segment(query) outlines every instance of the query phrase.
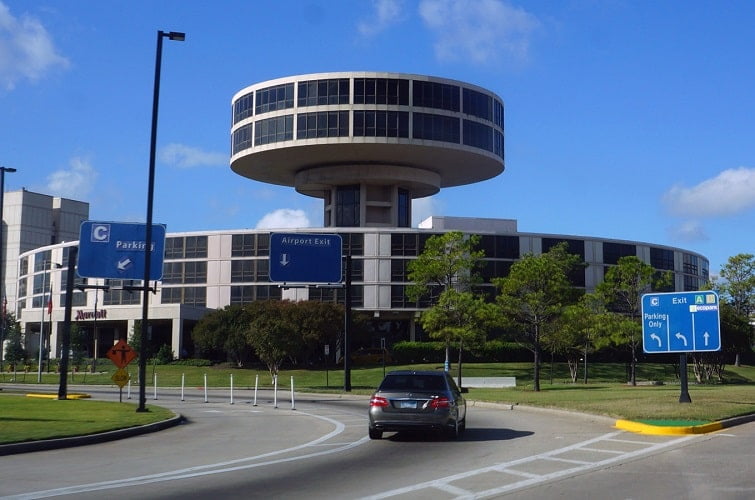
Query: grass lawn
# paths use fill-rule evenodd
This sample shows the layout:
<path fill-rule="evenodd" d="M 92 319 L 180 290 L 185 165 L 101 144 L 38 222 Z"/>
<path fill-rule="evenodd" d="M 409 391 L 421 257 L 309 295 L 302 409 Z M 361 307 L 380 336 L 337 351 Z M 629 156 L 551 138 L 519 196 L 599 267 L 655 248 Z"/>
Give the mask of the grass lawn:
<path fill-rule="evenodd" d="M 672 365 L 645 363 L 638 365 L 638 386 L 633 387 L 626 384 L 626 367 L 622 364 L 590 364 L 588 384 L 583 384 L 581 372 L 577 383 L 572 383 L 565 363 L 544 364 L 541 370 L 541 392 L 532 391 L 532 365 L 528 363 L 463 364 L 463 377 L 515 376 L 518 387 L 501 389 L 470 388 L 467 398 L 471 400 L 527 405 L 577 411 L 621 419 L 643 421 L 675 420 L 689 422 L 709 422 L 755 413 L 755 366 L 726 366 L 725 383 L 695 384 L 691 370 L 689 376 L 689 392 L 692 403 L 679 403 L 680 385 Z M 3 395 L 0 399 L 0 443 L 96 432 L 135 425 L 168 417 L 171 412 L 154 406 L 146 413 L 136 413 L 133 403 L 111 403 L 83 400 L 35 400 Z M 271 375 L 263 368 L 236 368 L 223 365 L 208 367 L 194 367 L 178 365 L 150 365 L 147 370 L 148 390 L 152 388 L 156 377 L 158 387 L 181 387 L 204 387 L 206 379 L 208 389 L 230 388 L 232 375 L 234 389 L 242 390 L 272 387 Z M 330 370 L 284 370 L 279 375 L 279 390 L 288 390 L 292 376 L 296 392 L 319 392 L 342 393 L 344 385 L 343 370 L 333 366 Z M 384 370 L 382 366 L 354 366 L 351 372 L 352 394 L 370 394 L 382 379 Z M 68 384 L 109 385 L 118 390 L 110 379 L 116 369 L 104 361 L 97 366 L 104 371 L 95 374 L 78 373 L 68 377 Z M 0 382 L 28 383 L 31 388 L 36 386 L 37 374 L 5 374 L 0 375 Z M 400 369 L 443 369 L 437 364 L 386 366 L 385 371 Z M 43 374 L 43 384 L 59 383 L 59 375 Z M 133 363 L 130 367 L 133 390 L 137 390 L 137 366 Z M 457 377 L 457 366 L 452 364 L 451 374 Z"/>
<path fill-rule="evenodd" d="M 3 444 L 90 434 L 143 425 L 171 418 L 174 414 L 171 410 L 153 406 L 147 406 L 148 412 L 136 412 L 137 405 L 132 403 L 118 403 L 78 399 L 63 400 L 30 398 L 23 395 L 0 393 L 0 444 Z"/>

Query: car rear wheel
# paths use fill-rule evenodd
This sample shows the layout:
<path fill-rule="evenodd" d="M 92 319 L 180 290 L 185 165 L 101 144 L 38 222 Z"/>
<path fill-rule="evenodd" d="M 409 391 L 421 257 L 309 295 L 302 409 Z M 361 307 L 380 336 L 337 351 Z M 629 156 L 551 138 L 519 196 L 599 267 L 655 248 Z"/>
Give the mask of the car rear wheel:
<path fill-rule="evenodd" d="M 368 430 L 369 438 L 374 440 L 378 440 L 382 438 L 382 436 L 383 432 L 379 430 L 369 427 Z"/>
<path fill-rule="evenodd" d="M 447 429 L 446 432 L 446 436 L 450 439 L 458 439 L 462 431 L 461 424 L 457 421 L 459 420 L 454 420 L 453 426 Z"/>

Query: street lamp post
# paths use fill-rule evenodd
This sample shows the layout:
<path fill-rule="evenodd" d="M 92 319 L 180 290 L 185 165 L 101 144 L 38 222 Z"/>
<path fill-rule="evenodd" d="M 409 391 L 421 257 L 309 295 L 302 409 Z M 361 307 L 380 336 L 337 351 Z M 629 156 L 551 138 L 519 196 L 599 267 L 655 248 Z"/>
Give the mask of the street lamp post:
<path fill-rule="evenodd" d="M 5 291 L 4 272 L 5 267 L 4 242 L 3 234 L 4 232 L 4 220 L 3 216 L 4 198 L 4 181 L 5 173 L 11 173 L 16 172 L 15 168 L 0 166 L 0 298 L 2 301 L 2 318 L 0 321 L 0 373 L 3 368 L 4 347 L 6 330 L 7 300 Z"/>
<path fill-rule="evenodd" d="M 146 412 L 146 345 L 148 325 L 148 314 L 150 283 L 150 269 L 152 238 L 152 225 L 155 169 L 155 159 L 158 113 L 162 46 L 163 37 L 176 41 L 185 41 L 185 33 L 179 32 L 169 32 L 157 31 L 157 38 L 152 117 L 150 149 L 146 223 L 145 246 L 144 254 L 145 258 L 143 286 L 143 304 L 142 319 L 140 328 L 139 363 L 139 404 L 136 412 Z"/>
<path fill-rule="evenodd" d="M 45 309 L 50 309 L 48 305 L 52 300 L 52 278 L 51 276 L 50 284 L 49 297 L 47 301 L 45 299 L 47 292 L 47 285 L 46 281 L 49 264 L 54 264 L 57 268 L 61 268 L 62 264 L 54 263 L 44 259 L 43 264 L 43 284 L 42 288 L 43 292 L 42 309 L 42 314 L 39 343 L 38 366 L 38 383 L 41 383 L 42 377 L 42 370 L 43 350 L 45 343 L 43 343 L 43 339 L 45 339 L 45 320 L 44 322 Z"/>

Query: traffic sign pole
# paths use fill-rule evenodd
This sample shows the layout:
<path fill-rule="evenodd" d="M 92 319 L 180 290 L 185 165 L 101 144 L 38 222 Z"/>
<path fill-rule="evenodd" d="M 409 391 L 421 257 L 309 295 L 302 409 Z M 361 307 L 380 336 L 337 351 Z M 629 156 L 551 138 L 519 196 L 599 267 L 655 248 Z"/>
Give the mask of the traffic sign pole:
<path fill-rule="evenodd" d="M 680 381 L 681 389 L 679 401 L 681 403 L 691 403 L 691 399 L 689 394 L 688 385 L 687 354 L 685 353 L 680 355 L 680 362 L 679 366 L 680 372 Z"/>

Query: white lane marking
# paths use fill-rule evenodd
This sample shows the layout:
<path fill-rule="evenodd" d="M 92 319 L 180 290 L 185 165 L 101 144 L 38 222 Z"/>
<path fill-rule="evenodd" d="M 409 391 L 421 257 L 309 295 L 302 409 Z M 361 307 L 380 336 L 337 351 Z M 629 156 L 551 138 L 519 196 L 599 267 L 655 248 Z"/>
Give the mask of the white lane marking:
<path fill-rule="evenodd" d="M 545 459 L 571 451 L 579 449 L 584 449 L 599 441 L 612 439 L 623 432 L 618 431 L 610 433 L 562 448 L 523 458 L 480 468 L 449 476 L 364 497 L 361 500 L 375 500 L 402 495 L 408 495 L 417 491 L 429 488 L 438 489 L 443 489 L 444 485 L 481 474 L 491 472 L 503 472 L 523 476 L 527 478 L 516 482 L 479 492 L 467 491 L 457 497 L 471 499 L 484 498 L 569 475 L 574 474 L 630 458 L 646 454 L 693 439 L 698 436 L 685 436 L 670 441 L 654 444 L 647 447 L 602 460 L 542 475 L 535 474 L 513 469 L 513 467 Z"/>
<path fill-rule="evenodd" d="M 216 463 L 124 479 L 85 484 L 2 497 L 5 500 L 20 500 L 42 498 L 125 487 L 222 473 L 254 468 L 269 465 L 311 458 L 343 451 L 360 445 L 370 441 L 366 435 L 359 440 L 326 450 L 293 457 L 276 459 L 242 465 L 234 465 L 246 462 L 254 461 L 319 445 L 325 441 L 343 432 L 346 428 L 342 423 L 333 419 L 299 411 L 300 414 L 327 421 L 335 426 L 334 430 L 312 441 L 289 448 L 254 456 Z"/>

